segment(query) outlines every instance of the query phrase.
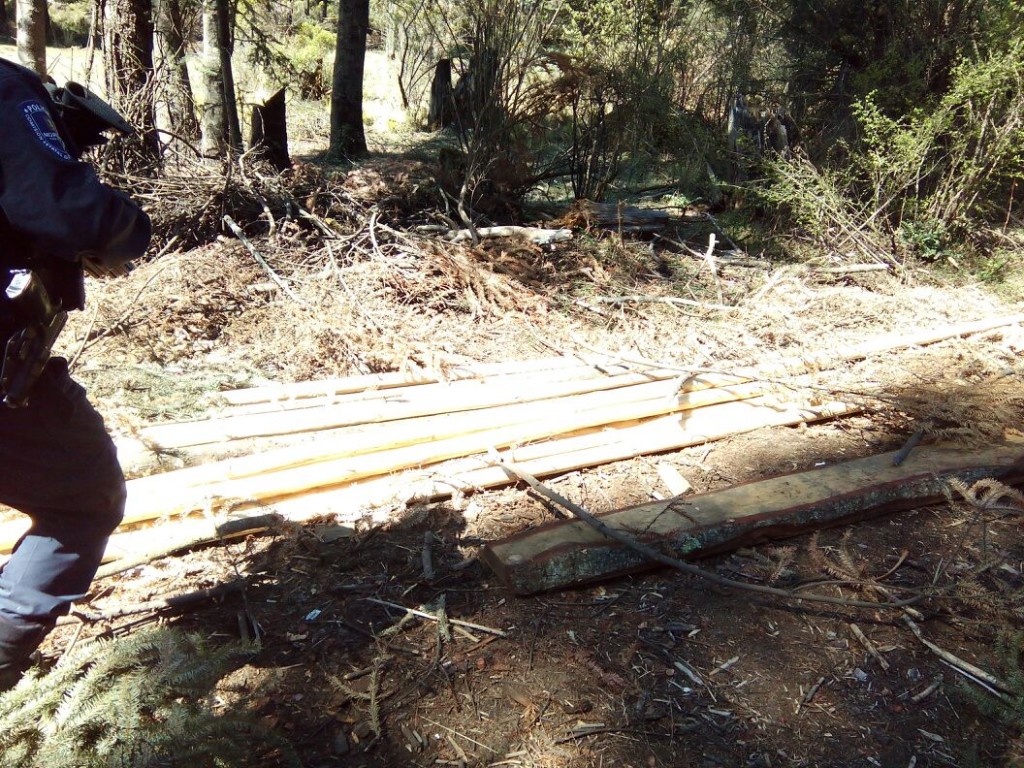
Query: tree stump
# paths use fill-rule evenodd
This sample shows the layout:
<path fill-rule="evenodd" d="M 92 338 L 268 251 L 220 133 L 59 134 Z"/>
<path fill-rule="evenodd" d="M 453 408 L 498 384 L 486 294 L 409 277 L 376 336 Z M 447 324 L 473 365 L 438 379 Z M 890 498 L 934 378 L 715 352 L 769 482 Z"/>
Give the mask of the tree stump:
<path fill-rule="evenodd" d="M 443 130 L 454 122 L 455 110 L 455 104 L 452 85 L 452 67 L 450 59 L 442 59 L 436 64 L 432 83 L 428 116 L 428 131 Z"/>
<path fill-rule="evenodd" d="M 266 156 L 278 171 L 284 171 L 291 166 L 288 148 L 286 117 L 285 89 L 282 88 L 261 105 L 253 106 L 250 139 L 250 147 L 263 146 Z"/>

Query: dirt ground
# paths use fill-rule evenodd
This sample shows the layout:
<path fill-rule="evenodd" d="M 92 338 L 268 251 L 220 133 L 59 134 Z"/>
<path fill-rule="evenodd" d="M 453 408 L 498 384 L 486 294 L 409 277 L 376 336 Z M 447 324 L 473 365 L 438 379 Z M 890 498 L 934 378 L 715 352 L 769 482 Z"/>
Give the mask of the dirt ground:
<path fill-rule="evenodd" d="M 931 507 L 730 553 L 700 562 L 704 568 L 735 579 L 790 587 L 819 580 L 824 593 L 878 601 L 936 587 L 941 594 L 915 605 L 924 638 L 1002 679 L 1019 698 L 999 711 L 997 697 L 960 675 L 912 633 L 898 610 L 790 604 L 665 569 L 531 598 L 513 596 L 474 557 L 479 545 L 566 514 L 521 486 L 395 512 L 394 522 L 336 539 L 327 520 L 168 557 L 98 582 L 85 607 L 99 613 L 230 582 L 244 587 L 226 596 L 156 613 L 60 626 L 44 648 L 55 659 L 73 638 L 122 633 L 161 620 L 217 638 L 258 637 L 261 650 L 223 682 L 222 706 L 246 709 L 286 736 L 307 766 L 589 766 L 722 768 L 734 766 L 1024 766 L 1019 655 L 1024 559 L 1019 516 L 956 504 Z M 218 390 L 367 372 L 424 369 L 589 351 L 724 371 L 841 350 L 872 338 L 1013 313 L 1015 297 L 963 279 L 949 264 L 925 271 L 824 273 L 748 251 L 736 266 L 720 260 L 716 272 L 678 244 L 703 252 L 718 223 L 695 210 L 671 209 L 673 229 L 661 240 L 578 229 L 572 242 L 551 250 L 503 241 L 455 246 L 414 228 L 439 222 L 419 201 L 431 199 L 428 170 L 381 157 L 302 199 L 313 215 L 346 234 L 327 240 L 304 218 L 277 213 L 272 235 L 257 211 L 244 225 L 266 268 L 230 233 L 192 246 L 181 233 L 199 231 L 208 201 L 182 200 L 180 212 L 153 198 L 163 252 L 124 279 L 90 284 L 90 309 L 75 318 L 62 343 L 116 436 L 129 436 L 143 424 L 202 417 Z M 616 509 L 667 494 L 655 466 L 663 461 L 678 469 L 697 492 L 900 447 L 915 430 L 968 446 L 988 443 L 1021 426 L 1023 330 L 1011 328 L 873 357 L 820 374 L 816 387 L 864 402 L 863 413 L 803 427 L 764 429 L 677 452 L 595 467 L 544 481 L 593 513 Z M 423 608 L 475 626 L 411 618 L 386 603 Z M 421 554 L 429 531 L 435 573 L 424 578 Z M 826 254 L 818 265 L 846 263 Z"/>

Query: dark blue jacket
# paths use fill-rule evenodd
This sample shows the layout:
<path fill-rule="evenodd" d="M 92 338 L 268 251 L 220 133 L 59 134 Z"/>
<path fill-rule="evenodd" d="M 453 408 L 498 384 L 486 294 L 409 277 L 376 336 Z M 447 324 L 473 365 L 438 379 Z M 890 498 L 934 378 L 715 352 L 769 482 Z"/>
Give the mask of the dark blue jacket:
<path fill-rule="evenodd" d="M 65 309 L 81 309 L 84 301 L 82 258 L 91 258 L 108 267 L 119 266 L 144 255 L 151 238 L 151 223 L 145 212 L 125 195 L 100 182 L 91 166 L 77 159 L 80 154 L 52 106 L 52 101 L 37 74 L 14 63 L 0 58 L 0 268 L 30 267 L 39 271 L 50 292 L 61 299 Z"/>

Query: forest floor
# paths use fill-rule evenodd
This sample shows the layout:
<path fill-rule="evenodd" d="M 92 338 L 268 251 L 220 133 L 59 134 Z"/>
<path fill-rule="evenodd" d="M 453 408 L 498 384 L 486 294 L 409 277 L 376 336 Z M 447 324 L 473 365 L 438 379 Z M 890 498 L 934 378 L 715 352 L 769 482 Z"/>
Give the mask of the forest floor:
<path fill-rule="evenodd" d="M 180 609 L 59 627 L 44 646 L 46 658 L 57 658 L 74 638 L 124 634 L 156 619 L 218 639 L 259 635 L 260 651 L 223 681 L 221 706 L 247 711 L 287 737 L 306 766 L 586 766 L 727 768 L 733 766 L 999 766 L 1024 764 L 1023 712 L 959 675 L 913 635 L 897 610 L 789 604 L 664 569 L 535 597 L 514 597 L 474 556 L 480 545 L 564 515 L 524 487 L 510 487 L 396 512 L 392 522 L 336 539 L 327 520 L 181 553 L 97 582 L 84 606 L 113 616 L 119 608 L 243 579 L 245 591 Z M 178 192 L 137 191 L 155 213 L 158 254 L 122 280 L 89 281 L 90 307 L 71 322 L 62 349 L 119 439 L 151 423 L 200 418 L 220 390 L 370 372 L 423 370 L 593 352 L 723 371 L 834 352 L 884 333 L 913 331 L 1020 311 L 1021 286 L 1003 282 L 997 292 L 948 266 L 841 274 L 814 271 L 747 249 L 744 263 L 710 265 L 678 245 L 704 253 L 710 232 L 744 241 L 701 209 L 666 207 L 671 219 L 662 241 L 576 226 L 572 241 L 551 249 L 503 240 L 454 245 L 415 227 L 439 222 L 434 167 L 381 153 L 353 168 L 325 169 L 308 161 L 257 189 L 275 217 L 272 234 L 258 204 L 246 219 L 224 186 L 198 180 Z M 818 387 L 864 401 L 861 414 L 798 427 L 764 429 L 691 448 L 545 478 L 550 487 L 594 512 L 618 509 L 666 493 L 655 465 L 672 464 L 698 492 L 899 448 L 916 429 L 970 448 L 1019 429 L 1024 408 L 1024 328 L 1013 327 L 874 357 L 819 375 Z M 1023 690 L 1016 637 L 1024 626 L 1024 548 L 1017 515 L 986 515 L 954 502 L 708 558 L 703 567 L 736 579 L 789 585 L 820 580 L 873 581 L 895 591 L 939 587 L 942 594 L 916 605 L 926 639 Z M 436 622 L 413 620 L 377 601 L 436 608 L 442 598 L 448 616 L 481 626 L 445 636 Z M 231 213 L 290 292 L 283 292 L 237 238 L 218 229 L 221 213 Z M 332 241 L 280 200 L 289 196 L 341 234 Z M 433 534 L 435 576 L 424 578 L 421 554 L 426 531 Z M 870 599 L 877 587 L 829 586 L 830 594 Z M 871 640 L 879 657 L 868 654 L 853 625 Z M 822 254 L 818 265 L 841 266 L 843 258 Z M 237 178 L 240 199 L 256 180 Z M 604 305 L 598 298 L 645 297 Z"/>

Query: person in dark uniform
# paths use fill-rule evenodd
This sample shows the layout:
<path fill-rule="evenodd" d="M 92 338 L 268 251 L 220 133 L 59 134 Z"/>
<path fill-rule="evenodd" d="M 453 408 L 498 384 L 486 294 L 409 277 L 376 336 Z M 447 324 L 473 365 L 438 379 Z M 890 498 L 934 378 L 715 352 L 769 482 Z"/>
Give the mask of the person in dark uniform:
<path fill-rule="evenodd" d="M 102 128 L 123 128 L 114 121 L 106 122 L 88 109 L 92 94 L 77 85 L 62 109 L 37 75 L 18 65 L 0 58 L 0 354 L 3 358 L 0 416 L 0 502 L 29 516 L 31 525 L 0 572 L 0 691 L 13 686 L 30 663 L 30 657 L 70 604 L 86 595 L 100 563 L 109 536 L 121 522 L 125 500 L 125 483 L 113 442 L 82 387 L 70 378 L 67 361 L 43 353 L 25 361 L 25 349 L 45 335 L 47 318 L 37 322 L 21 302 L 27 287 L 41 293 L 53 314 L 84 308 L 84 270 L 117 271 L 145 253 L 152 235 L 148 215 L 125 195 L 101 182 L 90 165 L 78 159 L 89 144 L 103 143 Z M 10 339 L 22 344 L 19 357 Z"/>

